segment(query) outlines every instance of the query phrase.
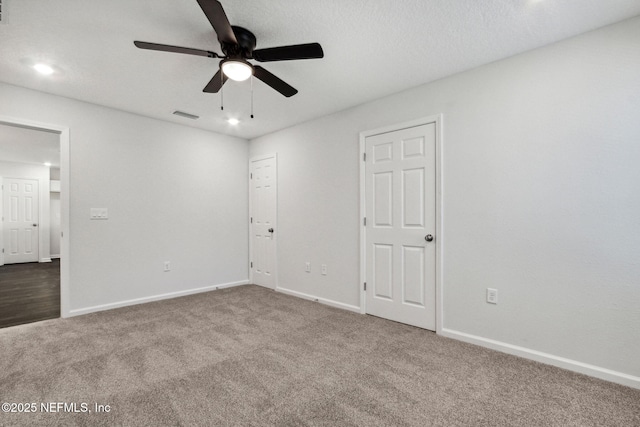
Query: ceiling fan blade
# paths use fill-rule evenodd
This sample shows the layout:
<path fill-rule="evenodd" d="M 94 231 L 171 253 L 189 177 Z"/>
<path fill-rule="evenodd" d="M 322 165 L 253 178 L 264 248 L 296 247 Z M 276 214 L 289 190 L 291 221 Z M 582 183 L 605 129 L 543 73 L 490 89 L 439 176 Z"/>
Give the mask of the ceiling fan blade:
<path fill-rule="evenodd" d="M 306 59 L 323 58 L 324 54 L 321 45 L 318 43 L 308 43 L 310 44 L 305 44 L 285 46 L 254 50 L 253 53 L 253 59 L 263 62 Z"/>
<path fill-rule="evenodd" d="M 260 66 L 254 66 L 254 76 L 268 85 L 286 97 L 290 97 L 299 92 L 294 88 L 288 84 L 265 69 Z"/>
<path fill-rule="evenodd" d="M 201 8 L 213 27 L 221 44 L 223 42 L 227 43 L 238 44 L 237 40 L 224 10 L 220 2 L 216 0 L 197 0 Z"/>
<path fill-rule="evenodd" d="M 223 85 L 227 80 L 227 76 L 223 74 L 220 69 L 213 77 L 203 90 L 203 92 L 212 93 L 217 93 L 221 89 Z"/>
<path fill-rule="evenodd" d="M 138 41 L 134 41 L 134 45 L 139 48 L 144 49 L 185 54 L 201 56 L 213 58 L 219 58 L 220 56 L 214 52 L 203 50 L 191 48 L 161 44 Z"/>

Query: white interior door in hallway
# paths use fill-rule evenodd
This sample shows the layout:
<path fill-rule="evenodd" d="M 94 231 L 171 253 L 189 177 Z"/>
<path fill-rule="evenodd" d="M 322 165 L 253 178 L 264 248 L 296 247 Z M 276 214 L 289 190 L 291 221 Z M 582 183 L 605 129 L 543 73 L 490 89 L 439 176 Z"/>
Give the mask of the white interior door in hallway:
<path fill-rule="evenodd" d="M 252 283 L 274 289 L 276 288 L 276 270 L 277 262 L 276 258 L 277 216 L 277 165 L 276 154 L 250 159 L 250 227 L 251 245 L 250 264 Z"/>
<path fill-rule="evenodd" d="M 38 232 L 39 220 L 39 199 L 38 180 L 30 179 L 4 178 L 3 183 L 3 222 L 4 264 L 37 262 L 39 254 L 39 237 Z"/>
<path fill-rule="evenodd" d="M 431 330 L 436 328 L 436 254 L 435 237 L 436 223 L 436 123 L 422 125 L 366 137 L 365 142 L 365 211 L 366 215 L 365 242 L 366 283 L 365 300 L 366 313 Z"/>

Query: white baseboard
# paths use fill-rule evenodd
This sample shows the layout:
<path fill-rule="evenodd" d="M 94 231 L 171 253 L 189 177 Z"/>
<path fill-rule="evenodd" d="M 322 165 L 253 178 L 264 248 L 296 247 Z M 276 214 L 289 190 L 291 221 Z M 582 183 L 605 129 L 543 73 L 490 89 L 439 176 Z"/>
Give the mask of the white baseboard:
<path fill-rule="evenodd" d="M 634 376 L 589 364 L 522 347 L 465 333 L 449 329 L 443 328 L 440 335 L 450 338 L 470 343 L 502 352 L 558 367 L 587 375 L 638 389 L 640 389 L 640 377 Z"/>
<path fill-rule="evenodd" d="M 276 287 L 276 291 L 279 292 L 290 295 L 309 300 L 319 302 L 323 304 L 342 309 L 358 313 L 361 313 L 360 307 L 352 305 L 339 302 L 332 300 L 318 297 L 300 292 L 287 289 L 280 287 Z"/>
<path fill-rule="evenodd" d="M 162 294 L 146 297 L 128 300 L 112 303 L 71 310 L 69 312 L 68 317 L 72 317 L 91 313 L 101 311 L 113 309 L 127 306 L 141 304 L 161 300 L 174 298 L 184 296 L 226 288 L 249 284 L 248 280 L 215 285 L 199 288 Z"/>
<path fill-rule="evenodd" d="M 42 258 L 38 261 L 41 263 L 48 263 L 52 262 L 52 259 L 50 258 Z"/>
<path fill-rule="evenodd" d="M 60 257 L 59 253 L 58 255 L 53 255 L 53 254 L 49 257 L 53 260 L 54 259 L 59 259 Z"/>

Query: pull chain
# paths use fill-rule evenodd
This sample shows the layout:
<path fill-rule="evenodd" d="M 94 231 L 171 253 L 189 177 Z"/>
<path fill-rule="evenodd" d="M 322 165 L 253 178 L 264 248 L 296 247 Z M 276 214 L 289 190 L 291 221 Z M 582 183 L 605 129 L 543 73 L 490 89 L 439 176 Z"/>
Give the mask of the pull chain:
<path fill-rule="evenodd" d="M 224 77 L 222 72 L 220 73 L 221 77 L 221 86 L 220 90 L 221 96 L 221 110 L 224 110 L 223 103 L 223 93 Z"/>
<path fill-rule="evenodd" d="M 253 75 L 251 75 L 251 117 L 253 120 L 254 116 L 253 112 L 254 110 L 254 100 L 253 81 Z"/>

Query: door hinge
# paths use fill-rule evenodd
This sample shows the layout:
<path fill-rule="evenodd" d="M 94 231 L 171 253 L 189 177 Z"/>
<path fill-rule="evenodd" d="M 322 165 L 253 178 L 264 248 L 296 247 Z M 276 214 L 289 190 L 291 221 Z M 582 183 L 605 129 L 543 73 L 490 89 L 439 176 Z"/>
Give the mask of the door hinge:
<path fill-rule="evenodd" d="M 250 222 L 253 223 L 253 219 L 251 216 Z"/>
<path fill-rule="evenodd" d="M 366 161 L 366 153 L 367 152 L 363 153 L 363 161 L 367 162 Z"/>
<path fill-rule="evenodd" d="M 363 225 L 366 226 L 366 217 L 364 217 L 363 221 Z"/>
<path fill-rule="evenodd" d="M 250 174 L 250 179 L 254 178 L 253 177 L 253 175 L 251 172 Z"/>
<path fill-rule="evenodd" d="M 364 289 L 366 292 L 367 285 L 366 281 L 365 283 L 364 281 Z"/>
<path fill-rule="evenodd" d="M 250 265 L 251 268 L 253 268 L 253 262 L 251 262 Z"/>

